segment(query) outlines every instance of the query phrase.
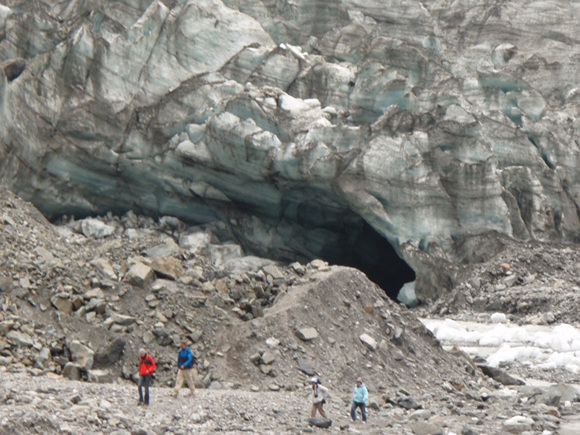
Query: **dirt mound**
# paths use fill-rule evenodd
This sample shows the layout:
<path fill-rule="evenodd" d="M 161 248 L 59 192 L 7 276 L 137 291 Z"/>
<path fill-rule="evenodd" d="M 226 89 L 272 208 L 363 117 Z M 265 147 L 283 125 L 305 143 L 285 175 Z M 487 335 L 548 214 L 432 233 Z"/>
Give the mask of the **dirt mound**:
<path fill-rule="evenodd" d="M 223 356 L 219 368 L 227 378 L 238 379 L 243 383 L 249 382 L 262 387 L 293 389 L 307 383 L 310 376 L 319 376 L 325 384 L 336 390 L 349 390 L 358 376 L 363 376 L 367 385 L 375 392 L 383 392 L 385 397 L 396 397 L 396 393 L 403 390 L 413 395 L 421 395 L 428 391 L 433 394 L 439 394 L 451 384 L 469 386 L 470 380 L 468 363 L 443 351 L 436 339 L 418 320 L 403 307 L 386 298 L 384 292 L 357 270 L 343 267 L 327 267 L 308 274 L 294 284 L 272 307 L 265 311 L 264 317 L 226 328 L 218 340 L 220 352 Z"/>

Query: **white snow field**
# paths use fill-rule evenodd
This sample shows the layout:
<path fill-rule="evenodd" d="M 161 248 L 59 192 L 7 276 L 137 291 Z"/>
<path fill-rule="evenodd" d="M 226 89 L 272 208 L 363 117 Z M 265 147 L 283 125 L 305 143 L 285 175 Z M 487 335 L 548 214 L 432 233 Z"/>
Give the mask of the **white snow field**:
<path fill-rule="evenodd" d="M 517 362 L 534 368 L 547 370 L 559 368 L 563 368 L 575 374 L 580 372 L 580 329 L 568 324 L 560 324 L 552 326 L 542 326 L 529 324 L 523 325 L 510 324 L 507 320 L 506 316 L 500 313 L 496 313 L 490 316 L 490 323 L 482 323 L 450 320 L 428 319 L 420 319 L 424 324 L 441 342 L 444 347 L 456 346 L 472 356 L 480 356 L 486 358 L 488 365 L 495 367 L 513 362 Z"/>

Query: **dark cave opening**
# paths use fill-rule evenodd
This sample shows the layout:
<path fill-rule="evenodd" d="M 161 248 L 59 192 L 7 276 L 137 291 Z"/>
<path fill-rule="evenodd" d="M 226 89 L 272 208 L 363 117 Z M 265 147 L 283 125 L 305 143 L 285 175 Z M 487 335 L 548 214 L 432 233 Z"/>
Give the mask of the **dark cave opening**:
<path fill-rule="evenodd" d="M 385 237 L 377 231 L 359 215 L 344 204 L 341 198 L 322 190 L 310 189 L 299 189 L 292 191 L 286 191 L 282 203 L 282 214 L 287 222 L 297 226 L 296 234 L 300 234 L 294 246 L 294 252 L 301 252 L 307 259 L 320 258 L 331 264 L 353 267 L 363 272 L 372 281 L 384 290 L 388 297 L 396 301 L 399 292 L 405 283 L 415 281 L 416 273 L 397 253 L 395 249 Z M 252 210 L 253 214 L 264 216 L 268 210 Z"/>
<path fill-rule="evenodd" d="M 361 220 L 358 233 L 355 240 L 338 246 L 335 244 L 326 246 L 321 257 L 330 263 L 357 268 L 367 275 L 369 279 L 381 287 L 390 299 L 396 300 L 399 291 L 405 283 L 414 281 L 416 276 L 414 271 L 404 260 L 400 258 L 395 250 L 387 240 L 367 223 Z"/>

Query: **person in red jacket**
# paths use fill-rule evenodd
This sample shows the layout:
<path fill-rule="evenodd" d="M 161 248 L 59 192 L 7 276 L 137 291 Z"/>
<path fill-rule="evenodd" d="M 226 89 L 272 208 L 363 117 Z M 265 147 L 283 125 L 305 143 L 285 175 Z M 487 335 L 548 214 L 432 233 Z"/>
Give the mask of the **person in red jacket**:
<path fill-rule="evenodd" d="M 139 349 L 139 379 L 138 384 L 139 396 L 139 400 L 138 405 L 141 406 L 141 405 L 148 406 L 149 404 L 149 388 L 151 380 L 153 373 L 156 368 L 156 365 L 151 355 L 147 353 L 145 349 Z M 143 386 L 145 390 L 145 394 L 143 396 Z"/>

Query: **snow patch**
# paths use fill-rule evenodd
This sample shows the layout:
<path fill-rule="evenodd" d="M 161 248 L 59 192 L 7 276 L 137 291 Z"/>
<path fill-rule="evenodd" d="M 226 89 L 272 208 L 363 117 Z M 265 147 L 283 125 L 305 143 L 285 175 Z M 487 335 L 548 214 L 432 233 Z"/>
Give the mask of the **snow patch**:
<path fill-rule="evenodd" d="M 472 322 L 460 322 L 448 319 L 444 320 L 422 319 L 425 326 L 432 331 L 437 338 L 445 344 L 462 345 L 470 346 L 461 348 L 470 354 L 477 354 L 483 347 L 498 348 L 486 358 L 488 365 L 496 367 L 502 364 L 508 364 L 516 361 L 525 364 L 533 365 L 546 370 L 562 368 L 574 373 L 580 373 L 580 330 L 568 324 L 561 324 L 554 327 L 540 327 L 536 325 L 526 325 L 518 326 L 501 323 L 489 324 L 479 324 Z M 502 313 L 495 313 L 490 320 L 496 322 L 503 319 Z M 479 349 L 472 347 L 479 345 Z"/>

